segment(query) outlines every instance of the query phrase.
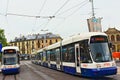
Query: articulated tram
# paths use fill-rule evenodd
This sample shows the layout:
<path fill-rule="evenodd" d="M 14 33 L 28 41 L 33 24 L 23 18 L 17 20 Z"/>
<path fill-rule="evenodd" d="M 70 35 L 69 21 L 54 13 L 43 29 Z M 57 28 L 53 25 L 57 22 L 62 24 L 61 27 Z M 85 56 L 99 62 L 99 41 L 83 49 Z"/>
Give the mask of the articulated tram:
<path fill-rule="evenodd" d="M 1 61 L 2 67 L 1 65 L 2 72 L 4 75 L 11 74 L 16 74 L 20 72 L 20 66 L 19 53 L 19 48 L 15 46 L 5 46 L 7 47 L 3 47 L 2 50 L 2 63 Z"/>
<path fill-rule="evenodd" d="M 115 75 L 117 72 L 117 68 L 115 63 L 112 57 L 112 54 L 110 50 L 110 44 L 108 41 L 107 35 L 105 33 L 97 32 L 88 32 L 90 33 L 79 34 L 63 40 L 60 42 L 58 42 L 42 49 L 38 50 L 36 54 L 34 54 L 34 58 L 31 59 L 33 59 L 32 62 L 40 65 L 43 66 L 53 69 L 62 71 L 66 73 L 68 73 L 74 75 L 80 75 L 88 77 L 98 77 L 111 75 Z"/>

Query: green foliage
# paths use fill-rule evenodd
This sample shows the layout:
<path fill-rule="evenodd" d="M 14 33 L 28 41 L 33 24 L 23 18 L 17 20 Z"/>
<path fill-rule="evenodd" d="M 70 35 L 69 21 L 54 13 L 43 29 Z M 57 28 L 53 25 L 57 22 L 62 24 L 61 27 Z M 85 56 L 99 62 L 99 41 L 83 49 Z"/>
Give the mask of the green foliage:
<path fill-rule="evenodd" d="M 7 44 L 7 39 L 5 37 L 4 30 L 2 29 L 0 29 L 0 43 L 2 43 L 2 46 L 6 46 Z"/>

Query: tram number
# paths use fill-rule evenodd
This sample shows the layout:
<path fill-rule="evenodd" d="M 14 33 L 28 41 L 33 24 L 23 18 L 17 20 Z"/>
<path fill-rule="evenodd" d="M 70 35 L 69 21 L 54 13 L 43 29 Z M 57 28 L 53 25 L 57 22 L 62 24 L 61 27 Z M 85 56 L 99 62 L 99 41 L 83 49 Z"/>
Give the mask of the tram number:
<path fill-rule="evenodd" d="M 7 68 L 13 68 L 13 66 L 7 66 Z"/>
<path fill-rule="evenodd" d="M 87 67 L 88 65 L 87 64 L 83 64 L 83 67 Z"/>

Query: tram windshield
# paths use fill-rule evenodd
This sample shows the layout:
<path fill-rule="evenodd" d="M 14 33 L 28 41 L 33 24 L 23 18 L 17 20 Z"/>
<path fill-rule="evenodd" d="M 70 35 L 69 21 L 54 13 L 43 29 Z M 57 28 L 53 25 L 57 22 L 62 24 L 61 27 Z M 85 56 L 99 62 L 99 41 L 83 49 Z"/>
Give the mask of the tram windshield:
<path fill-rule="evenodd" d="M 6 65 L 12 65 L 17 63 L 17 59 L 16 54 L 4 54 L 3 57 L 3 64 Z"/>
<path fill-rule="evenodd" d="M 10 57 L 8 58 L 4 58 L 4 63 L 3 61 L 4 65 L 11 65 L 16 64 L 16 58 L 14 57 Z"/>
<path fill-rule="evenodd" d="M 113 60 L 112 59 L 112 57 L 110 53 L 111 53 L 108 45 L 107 37 L 105 36 L 96 36 L 98 37 L 95 36 L 91 38 L 90 45 L 91 54 L 93 58 L 94 61 L 97 62 L 105 62 Z"/>

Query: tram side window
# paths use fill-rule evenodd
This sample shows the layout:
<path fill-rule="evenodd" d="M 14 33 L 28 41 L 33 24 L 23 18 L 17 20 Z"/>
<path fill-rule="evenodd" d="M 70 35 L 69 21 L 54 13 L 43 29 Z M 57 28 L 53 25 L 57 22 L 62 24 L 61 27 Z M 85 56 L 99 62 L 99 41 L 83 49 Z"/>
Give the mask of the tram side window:
<path fill-rule="evenodd" d="M 43 52 L 40 53 L 41 59 L 42 62 L 43 60 Z"/>
<path fill-rule="evenodd" d="M 74 48 L 74 46 L 72 45 L 67 45 L 65 48 L 64 46 L 62 50 L 63 56 L 62 54 L 63 59 L 62 57 L 63 61 L 68 62 L 75 62 L 75 58 L 74 55 L 75 57 L 74 51 L 75 53 Z"/>
<path fill-rule="evenodd" d="M 47 51 L 45 51 L 46 59 L 47 62 L 48 60 L 48 58 Z"/>
<path fill-rule="evenodd" d="M 47 51 L 47 56 L 49 62 L 50 60 L 50 51 Z"/>
<path fill-rule="evenodd" d="M 55 61 L 56 60 L 55 57 L 55 50 L 51 50 L 50 53 L 50 59 L 51 61 Z"/>
<path fill-rule="evenodd" d="M 40 53 L 37 53 L 38 59 L 38 60 L 42 60 L 41 59 Z"/>
<path fill-rule="evenodd" d="M 92 62 L 89 51 L 88 44 L 88 40 L 86 40 L 81 42 L 80 43 L 80 57 L 81 55 L 80 59 L 82 63 L 91 63 Z"/>
<path fill-rule="evenodd" d="M 63 47 L 62 50 L 63 55 L 62 56 L 63 61 L 65 61 L 66 63 L 68 55 L 67 48 L 65 47 Z"/>
<path fill-rule="evenodd" d="M 75 54 L 75 50 L 74 46 L 70 46 L 68 50 L 69 50 L 69 54 L 68 57 L 69 55 L 68 61 L 71 62 L 75 62 L 75 56 L 74 52 Z"/>

